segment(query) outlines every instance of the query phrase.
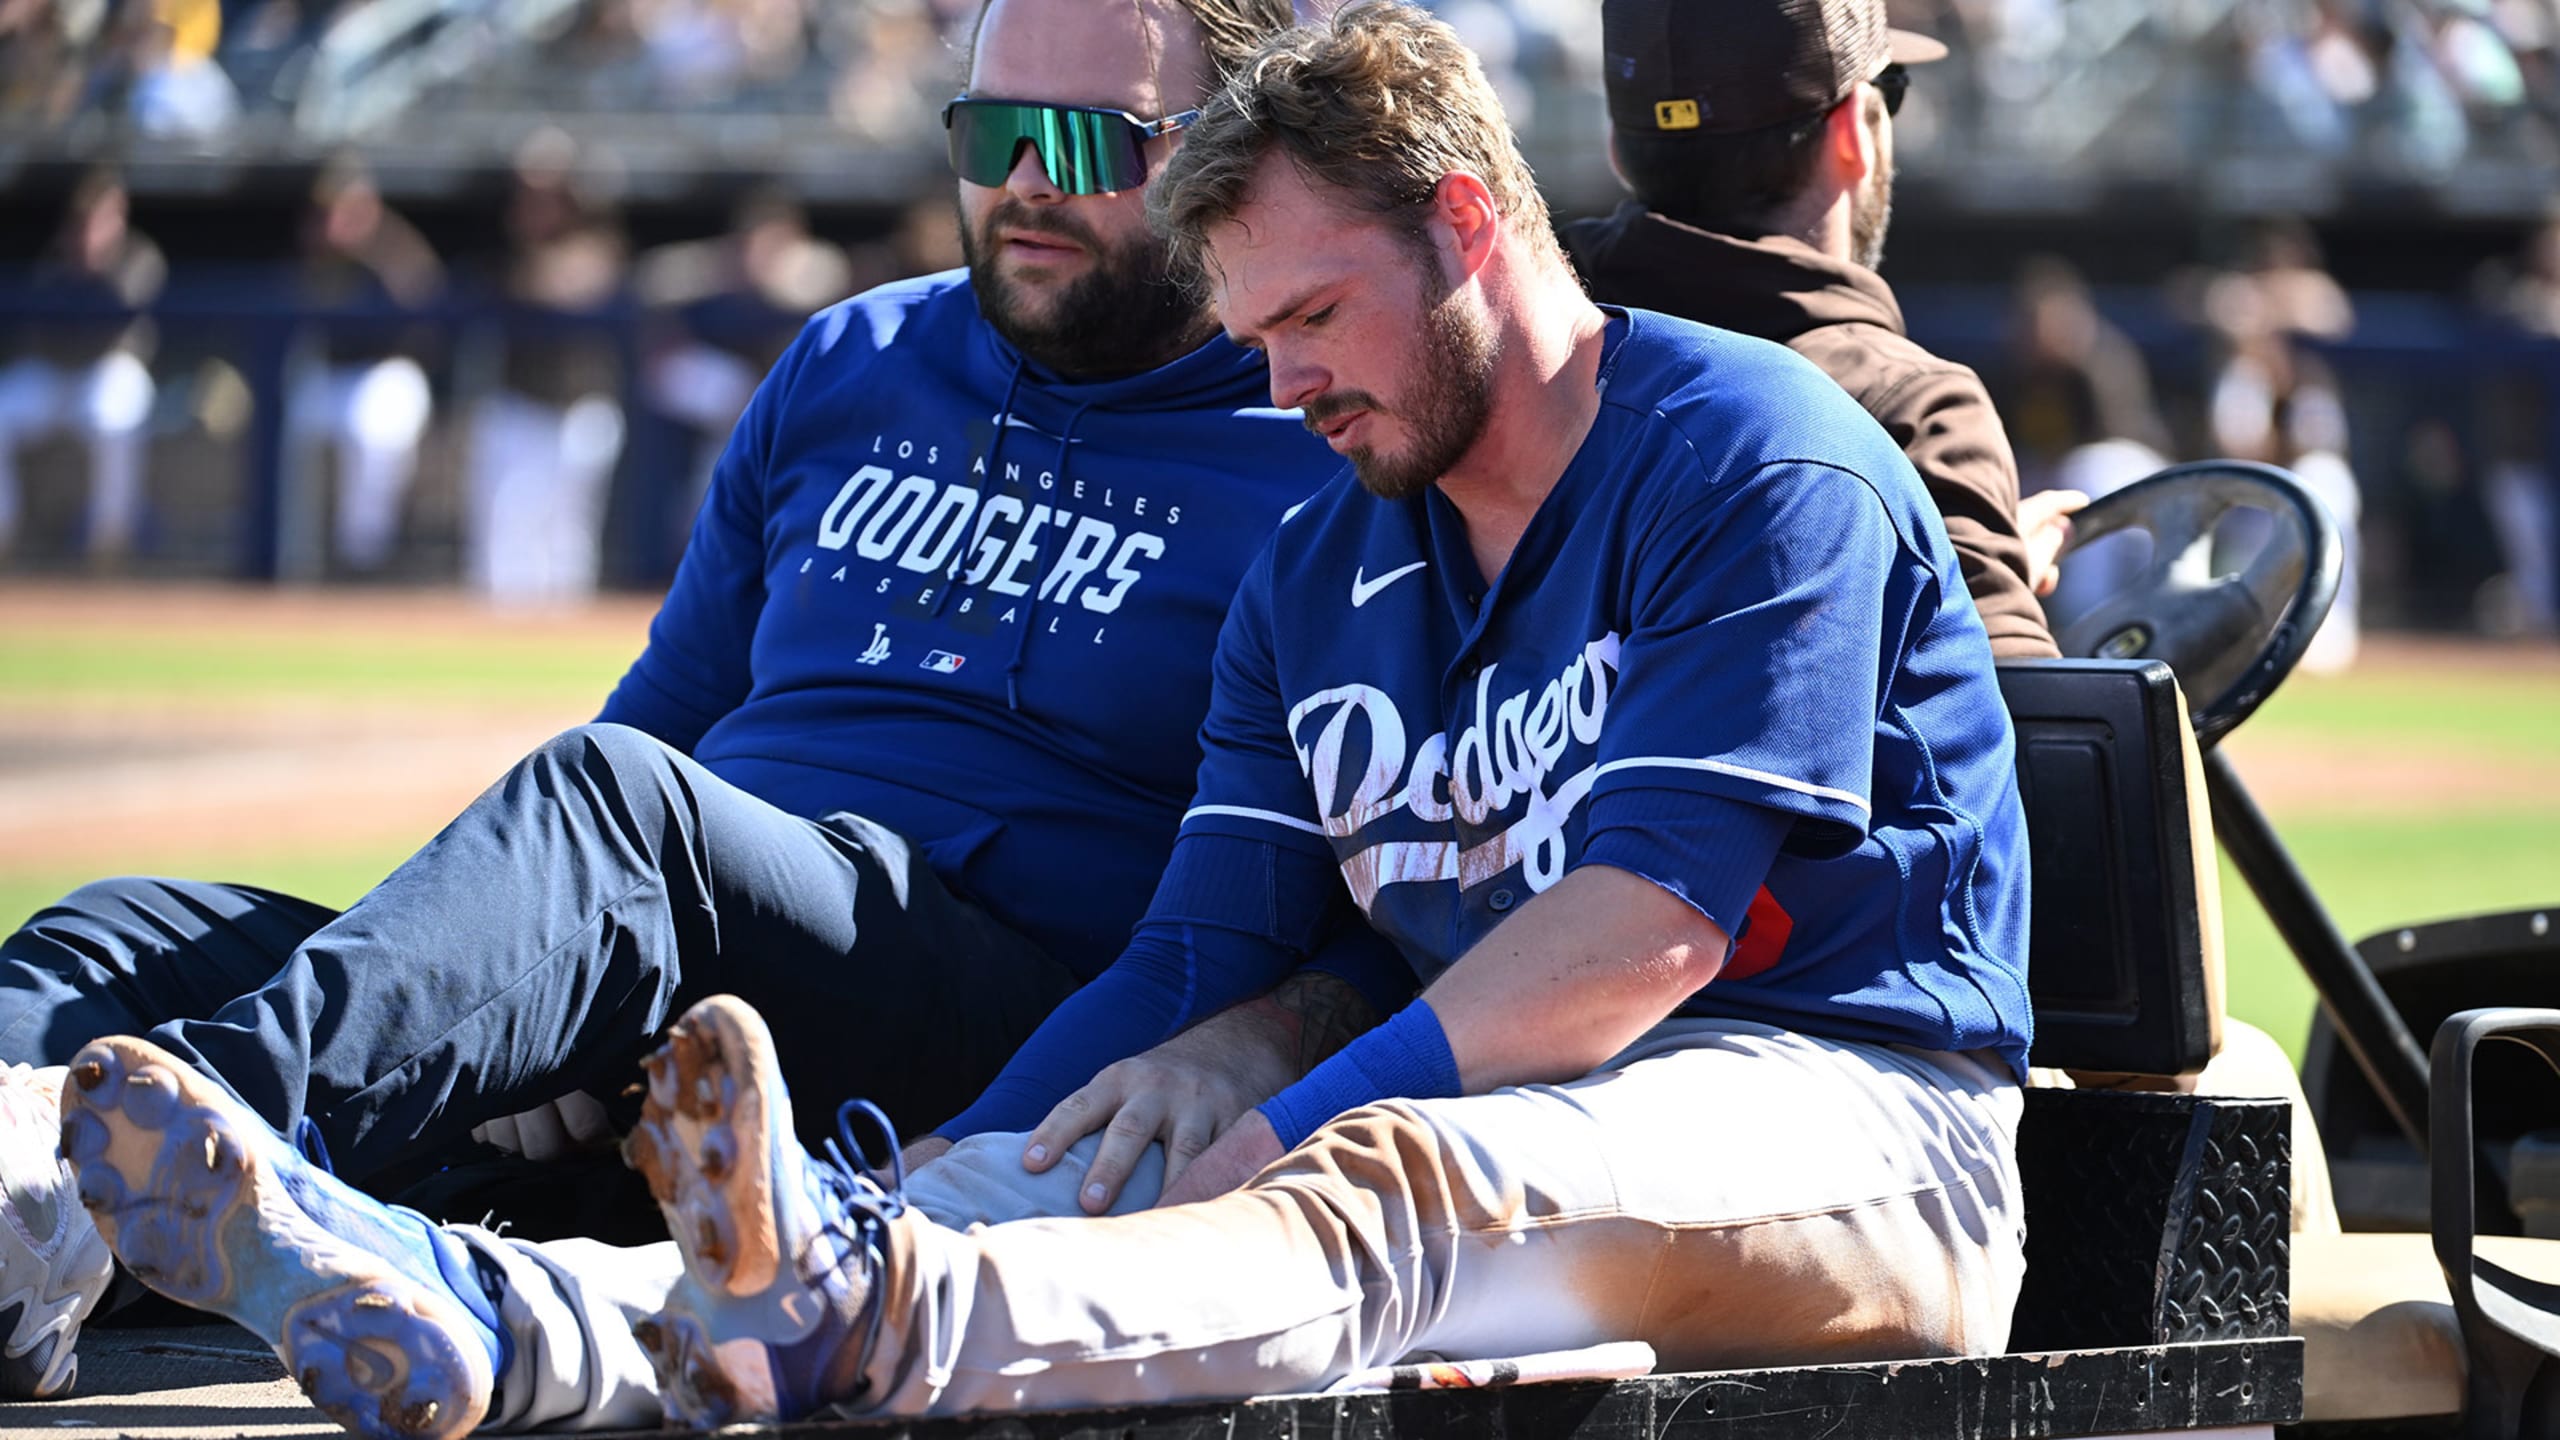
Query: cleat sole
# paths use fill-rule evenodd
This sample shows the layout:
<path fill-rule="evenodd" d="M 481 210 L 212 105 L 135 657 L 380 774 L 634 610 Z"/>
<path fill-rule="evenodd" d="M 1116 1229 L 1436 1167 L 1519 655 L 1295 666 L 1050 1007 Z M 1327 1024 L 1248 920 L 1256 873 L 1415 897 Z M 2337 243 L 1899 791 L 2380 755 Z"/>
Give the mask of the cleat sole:
<path fill-rule="evenodd" d="M 214 1083 L 144 1041 L 117 1038 L 88 1045 L 73 1064 L 74 1092 L 65 1096 L 64 1153 L 79 1170 L 79 1195 L 126 1269 L 171 1299 L 239 1321 L 273 1347 L 318 1409 L 347 1429 L 386 1440 L 459 1440 L 482 1419 L 493 1384 L 489 1358 L 477 1342 L 475 1324 L 455 1301 L 325 1229 L 301 1207 L 288 1180 L 291 1152 Z"/>

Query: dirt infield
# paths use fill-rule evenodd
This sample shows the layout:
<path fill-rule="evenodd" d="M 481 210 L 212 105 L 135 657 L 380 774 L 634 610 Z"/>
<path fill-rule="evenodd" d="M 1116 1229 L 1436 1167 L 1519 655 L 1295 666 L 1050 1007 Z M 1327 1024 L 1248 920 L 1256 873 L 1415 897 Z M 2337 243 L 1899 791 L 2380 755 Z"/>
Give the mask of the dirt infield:
<path fill-rule="evenodd" d="M 438 696 L 427 702 L 347 695 L 155 697 L 145 692 L 31 696 L 0 691 L 0 871 L 110 870 L 231 851 L 421 842 L 531 746 L 592 714 L 603 690 L 573 690 L 540 701 Z M 415 641 L 564 648 L 587 656 L 637 654 L 654 600 L 621 597 L 568 613 L 505 614 L 453 593 L 270 590 L 265 588 L 0 585 L 0 636 L 94 637 L 101 646 L 144 632 L 162 641 L 199 635 L 287 648 L 361 639 L 393 650 Z M 2394 743 L 2307 738 L 2266 725 L 2237 732 L 2231 751 L 2263 804 L 2279 816 L 2317 811 L 2397 814 L 2560 801 L 2560 712 L 2549 758 L 2413 752 Z M 2381 639 L 2369 643 L 2358 676 L 2429 691 L 2465 677 L 2560 677 L 2560 648 Z"/>

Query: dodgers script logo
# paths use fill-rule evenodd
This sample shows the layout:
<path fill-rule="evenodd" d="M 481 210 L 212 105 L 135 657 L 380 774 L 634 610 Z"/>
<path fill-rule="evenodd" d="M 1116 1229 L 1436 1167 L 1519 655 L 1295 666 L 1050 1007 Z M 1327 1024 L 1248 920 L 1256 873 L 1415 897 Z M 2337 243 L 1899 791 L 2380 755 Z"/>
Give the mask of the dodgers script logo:
<path fill-rule="evenodd" d="M 1387 692 L 1359 683 L 1320 690 L 1297 702 L 1286 719 L 1302 772 L 1311 781 L 1326 834 L 1355 842 L 1370 826 L 1401 811 L 1437 827 L 1458 819 L 1475 828 L 1510 821 L 1492 838 L 1464 848 L 1456 840 L 1381 840 L 1351 851 L 1341 865 L 1355 899 L 1365 912 L 1385 885 L 1455 880 L 1463 891 L 1520 864 L 1532 892 L 1544 892 L 1561 878 L 1568 863 L 1566 828 L 1598 774 L 1595 754 L 1619 666 L 1621 636 L 1613 631 L 1586 644 L 1558 674 L 1500 694 L 1499 664 L 1481 670 L 1455 740 L 1443 730 L 1408 748 L 1405 719 Z M 1346 762 L 1365 737 L 1367 761 L 1357 776 L 1346 775 Z M 1569 755 L 1584 762 L 1558 781 Z"/>

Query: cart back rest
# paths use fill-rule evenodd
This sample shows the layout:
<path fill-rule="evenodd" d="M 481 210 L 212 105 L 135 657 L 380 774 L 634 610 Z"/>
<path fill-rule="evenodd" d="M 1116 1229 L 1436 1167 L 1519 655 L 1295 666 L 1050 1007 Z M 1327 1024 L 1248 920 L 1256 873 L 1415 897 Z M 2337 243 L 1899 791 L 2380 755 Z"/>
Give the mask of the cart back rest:
<path fill-rule="evenodd" d="M 2161 661 L 2069 659 L 2002 663 L 1998 675 L 2017 734 L 2017 766 L 2028 828 L 2032 870 L 2030 984 L 2035 1013 L 2034 1064 L 2092 1075 L 2174 1077 L 2194 1074 L 2219 1050 L 2223 990 L 2218 877 L 2199 757 L 2177 681 Z"/>

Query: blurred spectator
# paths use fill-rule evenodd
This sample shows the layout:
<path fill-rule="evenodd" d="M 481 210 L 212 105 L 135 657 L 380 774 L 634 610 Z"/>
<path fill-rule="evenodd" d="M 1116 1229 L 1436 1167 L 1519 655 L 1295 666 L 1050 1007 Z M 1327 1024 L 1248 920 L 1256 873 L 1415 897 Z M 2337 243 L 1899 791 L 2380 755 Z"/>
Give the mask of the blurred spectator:
<path fill-rule="evenodd" d="M 207 139 L 227 132 L 239 118 L 240 98 L 230 79 L 212 57 L 223 28 L 220 0 L 152 0 L 133 40 L 131 87 L 128 102 L 136 129 L 145 136 Z"/>
<path fill-rule="evenodd" d="M 665 95 L 678 101 L 724 98 L 746 85 L 773 81 L 796 69 L 803 57 L 806 20 L 802 0 L 634 0 L 631 18 Z"/>
<path fill-rule="evenodd" d="M 2553 464 L 2553 390 L 2560 387 L 2560 367 L 2547 360 L 2539 369 L 2511 365 L 2490 376 L 2482 391 L 2486 466 L 2483 478 L 2484 503 L 2505 564 L 2506 597 L 2486 618 L 2496 628 L 2544 634 L 2560 633 L 2560 473 Z M 2481 298 L 2491 314 L 2545 340 L 2560 340 L 2560 216 L 2553 217 L 2531 235 L 2516 266 L 2490 266 L 2482 278 Z"/>
<path fill-rule="evenodd" d="M 2354 328 L 2353 306 L 2342 286 L 2327 272 L 2315 235 L 2299 220 L 2283 219 L 2261 223 L 2250 239 L 2240 271 L 2210 281 L 2205 298 L 2208 322 L 2225 333 L 2263 332 L 2325 340 L 2344 339 Z"/>
<path fill-rule="evenodd" d="M 810 234 L 803 209 L 787 192 L 768 187 L 755 190 L 738 206 L 728 235 L 665 246 L 642 255 L 635 268 L 635 289 L 660 335 L 645 359 L 643 394 L 654 412 L 679 426 L 692 440 L 682 516 L 688 525 L 713 463 L 757 385 L 813 312 L 853 293 L 851 267 L 843 250 Z"/>
<path fill-rule="evenodd" d="M 0 119 L 29 120 L 46 127 L 70 115 L 87 96 L 88 52 L 99 42 L 107 13 L 106 0 L 0 0 Z"/>
<path fill-rule="evenodd" d="M 2166 466 L 2168 439 L 2153 402 L 2149 371 L 2137 348 L 2101 314 L 2080 273 L 2061 260 L 2041 256 L 2021 269 L 2013 314 L 2010 365 L 2001 409 L 2019 460 L 2022 494 L 2068 490 L 2100 498 Z M 2138 537 L 2115 536 L 2093 540 L 2072 552 L 2046 608 L 2060 626 L 2126 585 L 2141 568 L 2147 552 Z"/>
<path fill-rule="evenodd" d="M 627 255 L 619 225 L 604 206 L 584 192 L 574 172 L 575 146 L 559 131 L 544 131 L 530 139 L 519 154 L 506 221 L 511 251 L 502 284 L 510 309 L 498 384 L 474 408 L 466 480 L 464 537 L 467 575 L 475 586 L 504 603 L 541 603 L 574 600 L 593 592 L 599 574 L 602 526 L 610 480 L 624 442 L 621 363 L 615 339 L 598 322 L 620 297 Z"/>
<path fill-rule="evenodd" d="M 2319 252 L 2307 228 L 2283 221 L 2261 230 L 2243 271 L 2215 278 L 2206 289 L 2206 315 L 2222 356 L 2210 389 L 2208 411 L 2215 454 L 2284 466 L 2329 510 L 2345 545 L 2344 565 L 2335 603 L 2300 664 L 2314 673 L 2338 672 L 2352 663 L 2360 646 L 2361 493 L 2348 459 L 2347 417 L 2336 378 L 2303 339 L 2342 339 L 2353 329 L 2353 309 L 2343 289 L 2321 268 Z M 2243 513 L 2226 522 L 2218 541 L 2242 557 L 2266 543 L 2272 518 Z"/>
<path fill-rule="evenodd" d="M 2494 266 L 2484 278 L 2487 292 L 2483 297 L 2489 308 L 2533 335 L 2560 339 L 2560 213 L 2545 221 L 2528 239 L 2519 262 L 2514 267 Z"/>
<path fill-rule="evenodd" d="M 333 530 L 338 557 L 356 571 L 375 571 L 388 559 L 397 539 L 404 502 L 417 467 L 419 445 L 432 413 L 431 387 L 416 354 L 424 342 L 418 327 L 395 312 L 428 306 L 444 288 L 443 266 L 418 230 L 387 206 L 361 164 L 345 159 L 326 169 L 315 186 L 302 237 L 301 287 L 307 304 L 345 313 L 320 325 L 290 383 L 286 426 L 300 464 L 319 446 L 335 451 L 336 495 Z"/>
<path fill-rule="evenodd" d="M 147 424 L 157 392 L 148 364 L 156 332 L 141 311 L 160 295 L 168 267 L 157 245 L 129 225 L 128 196 L 122 180 L 100 171 L 82 180 L 34 281 L 49 298 L 90 312 L 54 318 L 28 328 L 0 376 L 0 554 L 14 541 L 19 511 L 18 451 L 29 442 L 58 431 L 74 434 L 89 451 L 89 486 L 83 541 L 92 561 L 110 564 L 131 550 L 141 518 Z"/>
<path fill-rule="evenodd" d="M 933 133 L 941 103 L 959 88 L 960 67 L 944 46 L 955 17 L 922 0 L 876 0 L 838 18 L 849 31 L 853 53 L 832 90 L 829 106 L 836 121 L 854 134 L 881 143 L 925 144 Z"/>
<path fill-rule="evenodd" d="M 2361 32 L 2334 0 L 2305 6 L 2258 4 L 2241 9 L 2236 19 L 2252 85 L 2285 124 L 2292 137 L 2308 149 L 2330 155 L 2345 153 L 2355 141 L 2354 112 L 2375 96 L 2381 79 Z"/>

